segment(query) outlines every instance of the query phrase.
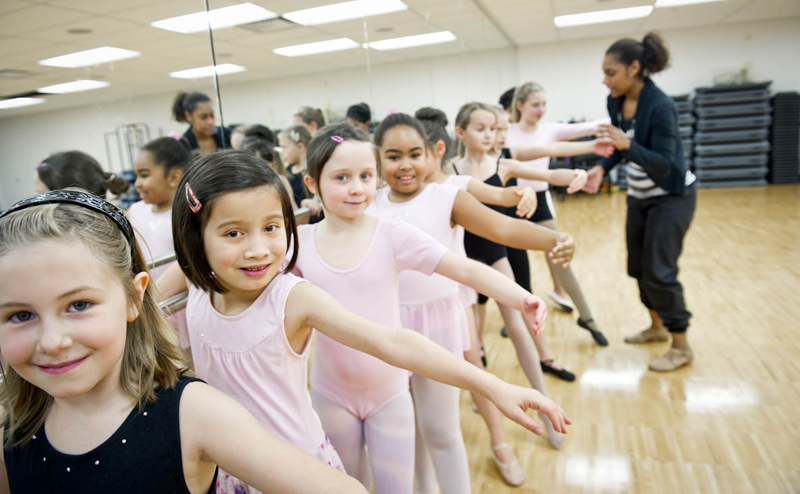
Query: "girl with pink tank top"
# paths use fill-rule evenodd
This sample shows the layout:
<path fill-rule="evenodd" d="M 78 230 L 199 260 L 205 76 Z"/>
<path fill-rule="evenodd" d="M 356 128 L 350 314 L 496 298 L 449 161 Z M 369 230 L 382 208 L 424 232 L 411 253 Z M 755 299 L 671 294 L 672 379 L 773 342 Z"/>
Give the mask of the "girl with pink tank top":
<path fill-rule="evenodd" d="M 570 421 L 557 405 L 539 393 L 507 384 L 462 362 L 414 332 L 371 321 L 348 310 L 322 290 L 289 273 L 296 261 L 299 246 L 290 198 L 277 174 L 256 157 L 237 151 L 204 156 L 183 176 L 173 208 L 173 226 L 178 262 L 159 279 L 159 290 L 168 297 L 188 288 L 190 292 L 187 310 L 190 337 L 197 374 L 244 405 L 269 431 L 335 467 L 342 468 L 340 459 L 326 438 L 321 422 L 313 409 L 307 388 L 307 361 L 312 328 L 345 345 L 407 370 L 491 396 L 500 410 L 527 428 L 541 435 L 542 428 L 523 412 L 528 408 L 540 409 L 563 432 Z M 540 302 L 516 286 L 505 286 L 496 296 L 525 310 L 533 331 L 540 331 L 545 313 Z M 427 254 L 420 269 L 427 270 L 436 261 L 436 268 L 466 282 L 463 266 L 451 257 L 440 248 Z M 255 492 L 231 476 L 221 471 L 219 492 Z M 340 137 L 334 140 L 322 133 L 322 150 L 330 154 L 353 145 Z M 345 202 L 342 207 L 358 210 L 366 206 Z M 373 148 L 357 143 L 372 157 Z M 353 238 L 348 238 L 349 250 L 354 250 Z M 284 262 L 293 243 L 290 261 Z"/>
<path fill-rule="evenodd" d="M 378 190 L 371 212 L 384 219 L 401 219 L 419 227 L 450 248 L 456 243 L 456 225 L 462 225 L 466 230 L 509 245 L 550 251 L 554 262 L 567 263 L 574 249 L 572 239 L 521 220 L 515 220 L 490 210 L 466 193 L 451 186 L 423 182 L 427 176 L 425 132 L 418 120 L 404 114 L 392 114 L 385 119 L 375 132 L 375 140 L 380 149 L 382 174 L 388 186 Z M 426 446 L 443 492 L 465 492 L 469 490 L 468 467 L 459 425 L 458 390 L 415 375 L 410 379 L 417 413 L 418 443 Z M 417 273 L 407 272 L 400 275 L 401 317 L 404 325 L 420 332 L 461 358 L 468 347 L 468 331 L 464 308 L 458 293 L 458 284 L 437 276 L 425 277 Z M 435 488 L 435 479 L 427 474 L 426 457 L 417 450 L 417 491 L 426 491 Z M 520 360 L 536 389 L 544 389 L 541 371 L 528 362 L 538 363 L 531 345 L 533 356 L 520 354 Z M 559 433 L 545 422 L 551 441 Z M 487 269 L 494 277 L 500 273 Z"/>

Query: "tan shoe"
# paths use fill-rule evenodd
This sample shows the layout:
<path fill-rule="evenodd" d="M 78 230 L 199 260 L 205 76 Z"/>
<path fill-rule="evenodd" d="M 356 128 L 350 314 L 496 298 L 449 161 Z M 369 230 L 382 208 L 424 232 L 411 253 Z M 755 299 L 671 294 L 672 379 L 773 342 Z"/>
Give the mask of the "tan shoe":
<path fill-rule="evenodd" d="M 634 344 L 639 344 L 655 342 L 664 342 L 669 341 L 670 336 L 669 332 L 665 330 L 661 331 L 651 331 L 647 329 L 630 336 L 626 336 L 624 339 L 625 343 Z"/>
<path fill-rule="evenodd" d="M 691 349 L 687 350 L 682 350 L 675 348 L 671 348 L 667 353 L 656 359 L 649 364 L 649 369 L 658 372 L 666 372 L 673 371 L 690 364 L 693 359 L 693 353 Z"/>
<path fill-rule="evenodd" d="M 511 462 L 505 463 L 500 463 L 495 455 L 494 459 L 502 478 L 508 485 L 516 487 L 522 485 L 526 480 L 526 476 L 515 455 Z M 512 450 L 511 448 L 507 443 L 503 443 L 492 448 L 493 452 L 497 450 L 504 449 Z"/>

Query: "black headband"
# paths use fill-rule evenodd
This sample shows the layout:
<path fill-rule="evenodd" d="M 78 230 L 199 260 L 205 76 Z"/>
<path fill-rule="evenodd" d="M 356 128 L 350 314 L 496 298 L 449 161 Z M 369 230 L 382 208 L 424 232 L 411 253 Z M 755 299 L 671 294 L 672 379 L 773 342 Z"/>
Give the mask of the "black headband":
<path fill-rule="evenodd" d="M 98 197 L 88 193 L 69 190 L 54 190 L 19 201 L 13 205 L 6 211 L 0 214 L 0 218 L 4 218 L 12 213 L 30 207 L 48 204 L 64 203 L 79 206 L 99 212 L 112 219 L 122 232 L 130 245 L 132 254 L 132 260 L 135 260 L 136 242 L 133 229 L 127 218 L 121 210 L 112 204 Z"/>

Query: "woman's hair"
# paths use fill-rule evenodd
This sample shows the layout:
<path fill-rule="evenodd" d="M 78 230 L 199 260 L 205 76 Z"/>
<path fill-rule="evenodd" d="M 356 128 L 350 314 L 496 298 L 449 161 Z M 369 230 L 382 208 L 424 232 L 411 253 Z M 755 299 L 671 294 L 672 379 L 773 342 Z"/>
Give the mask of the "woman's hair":
<path fill-rule="evenodd" d="M 448 122 L 446 115 L 443 111 L 429 107 L 425 107 L 418 110 L 415 114 L 415 118 L 420 121 L 425 131 L 426 146 L 431 149 L 441 140 L 445 146 L 445 152 L 442 158 L 441 166 L 443 165 L 452 148 L 452 140 L 446 129 Z"/>
<path fill-rule="evenodd" d="M 497 109 L 485 103 L 477 102 L 472 102 L 463 105 L 458 111 L 455 124 L 457 128 L 464 130 L 468 127 L 472 113 L 479 110 L 487 111 L 493 114 L 497 118 Z M 459 139 L 458 152 L 459 156 L 464 156 L 465 150 L 464 141 Z"/>
<path fill-rule="evenodd" d="M 266 126 L 259 124 L 253 124 L 244 128 L 244 137 L 257 137 L 264 140 L 271 142 L 275 145 L 277 142 L 276 137 L 272 130 Z"/>
<path fill-rule="evenodd" d="M 209 97 L 203 93 L 197 92 L 188 93 L 184 92 L 179 92 L 175 98 L 172 107 L 172 117 L 178 122 L 186 122 L 187 120 L 185 114 L 187 113 L 192 114 L 195 110 L 198 103 L 211 101 Z"/>
<path fill-rule="evenodd" d="M 279 135 L 283 135 L 291 140 L 296 144 L 303 144 L 307 150 L 312 137 L 310 133 L 307 128 L 302 125 L 293 125 L 281 131 Z"/>
<path fill-rule="evenodd" d="M 498 102 L 505 111 L 508 111 L 510 107 L 514 104 L 514 96 L 516 88 L 512 87 L 503 93 L 500 97 Z"/>
<path fill-rule="evenodd" d="M 651 75 L 662 71 L 668 67 L 670 54 L 660 35 L 655 32 L 649 32 L 644 37 L 641 43 L 635 40 L 628 38 L 621 39 L 612 44 L 606 52 L 606 55 L 613 54 L 619 62 L 627 66 L 637 59 L 641 66 L 640 77 L 647 78 Z"/>
<path fill-rule="evenodd" d="M 425 144 L 425 149 L 427 150 L 426 132 L 421 122 L 415 118 L 405 113 L 395 113 L 387 116 L 376 129 L 374 137 L 375 143 L 378 147 L 382 146 L 383 140 L 386 133 L 393 128 L 399 126 L 406 126 L 416 131 Z"/>
<path fill-rule="evenodd" d="M 371 111 L 369 105 L 366 103 L 361 103 L 350 106 L 347 110 L 346 117 L 350 118 L 358 122 L 368 124 L 371 120 Z"/>
<path fill-rule="evenodd" d="M 78 151 L 67 151 L 54 154 L 48 157 L 36 167 L 39 179 L 51 190 L 56 190 L 71 187 L 79 187 L 86 190 L 99 197 L 105 198 L 107 190 L 116 196 L 126 192 L 130 187 L 130 182 L 125 177 L 110 173 L 104 172 L 97 160 L 85 153 Z"/>
<path fill-rule="evenodd" d="M 544 88 L 539 84 L 535 82 L 527 82 L 517 87 L 514 93 L 512 104 L 512 112 L 510 122 L 519 122 L 521 115 L 517 107 L 517 103 L 521 103 L 524 105 L 530 95 L 539 92 L 544 92 Z"/>
<path fill-rule="evenodd" d="M 326 119 L 321 109 L 308 107 L 309 106 L 301 106 L 298 110 L 293 116 L 300 117 L 307 125 L 314 121 L 317 125 L 317 129 L 320 129 L 326 125 Z"/>
<path fill-rule="evenodd" d="M 298 251 L 296 224 L 291 200 L 278 174 L 271 168 L 264 165 L 264 161 L 251 154 L 242 151 L 228 150 L 206 155 L 192 162 L 183 175 L 173 202 L 172 214 L 173 238 L 177 261 L 187 278 L 196 286 L 207 292 L 225 293 L 227 291 L 216 278 L 207 260 L 203 240 L 203 231 L 213 210 L 215 200 L 224 194 L 246 190 L 266 185 L 270 186 L 280 199 L 287 236 L 287 250 L 293 245 L 293 252 L 284 272 L 290 272 L 295 264 Z M 188 197 L 190 189 L 192 205 L 200 202 L 201 206 L 196 213 L 191 209 Z"/>
<path fill-rule="evenodd" d="M 142 408 L 146 403 L 155 401 L 157 390 L 172 388 L 180 375 L 189 372 L 183 365 L 174 330 L 158 306 L 152 278 L 141 303 L 133 283 L 134 274 L 146 271 L 146 263 L 136 242 L 131 246 L 120 228 L 110 217 L 88 208 L 67 203 L 35 205 L 15 212 L 0 219 L 0 257 L 17 248 L 27 249 L 34 243 L 46 241 L 80 241 L 108 268 L 125 292 L 127 301 L 138 309 L 139 317 L 128 323 L 120 377 L 120 384 L 125 393 Z M 5 448 L 25 444 L 42 425 L 53 398 L 44 391 L 25 380 L 8 363 L 3 363 L 3 382 L 0 386 L 0 403 L 6 412 L 0 423 L 6 429 Z"/>
<path fill-rule="evenodd" d="M 166 174 L 174 169 L 178 169 L 182 170 L 187 163 L 192 159 L 191 151 L 188 142 L 182 138 L 178 140 L 171 137 L 162 137 L 149 142 L 141 149 L 150 153 L 155 164 L 164 168 Z"/>
<path fill-rule="evenodd" d="M 318 184 L 324 167 L 331 157 L 336 149 L 341 143 L 338 139 L 334 141 L 333 137 L 341 138 L 342 142 L 347 141 L 362 142 L 367 143 L 375 150 L 376 166 L 379 167 L 380 160 L 376 150 L 369 137 L 360 129 L 353 126 L 348 123 L 339 123 L 327 126 L 320 130 L 310 142 L 307 151 L 307 163 L 306 174 L 309 176 Z"/>

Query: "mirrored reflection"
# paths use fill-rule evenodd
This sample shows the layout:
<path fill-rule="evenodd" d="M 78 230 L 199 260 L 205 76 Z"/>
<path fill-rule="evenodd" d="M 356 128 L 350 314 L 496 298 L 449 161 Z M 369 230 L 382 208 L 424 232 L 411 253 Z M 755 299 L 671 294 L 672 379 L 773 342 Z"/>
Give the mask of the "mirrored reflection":
<path fill-rule="evenodd" d="M 733 381 L 722 383 L 715 381 L 711 382 L 701 379 L 691 379 L 686 382 L 685 394 L 686 398 L 686 410 L 695 413 L 717 413 L 722 410 L 733 412 L 755 407 L 759 401 L 758 391 L 748 383 L 744 381 Z"/>
<path fill-rule="evenodd" d="M 567 474 L 563 476 L 567 484 L 578 487 L 586 487 L 603 486 L 603 490 L 624 489 L 631 483 L 632 475 L 632 469 L 630 459 L 619 456 L 570 455 L 567 459 L 564 470 Z"/>
<path fill-rule="evenodd" d="M 204 10 L 203 0 L 190 0 L 105 2 L 98 0 L 58 0 L 39 2 L 18 0 L 0 5 L 0 122 L 0 144 L 5 158 L 0 165 L 0 210 L 34 193 L 36 180 L 40 181 L 39 188 L 48 186 L 40 180 L 41 171 L 58 163 L 58 153 L 74 150 L 88 156 L 105 172 L 129 179 L 128 190 L 119 194 L 122 184 L 107 189 L 109 198 L 129 204 L 140 199 L 133 185 L 135 178 L 134 168 L 143 146 L 158 137 L 184 134 L 190 126 L 184 114 L 179 123 L 172 116 L 172 108 L 177 92 L 207 94 L 214 103 L 213 85 L 208 77 L 176 78 L 174 72 L 211 65 L 210 48 L 207 29 L 187 34 L 164 30 L 150 25 L 161 20 Z M 26 97 L 35 105 L 4 108 L 9 101 L 13 102 Z"/>

